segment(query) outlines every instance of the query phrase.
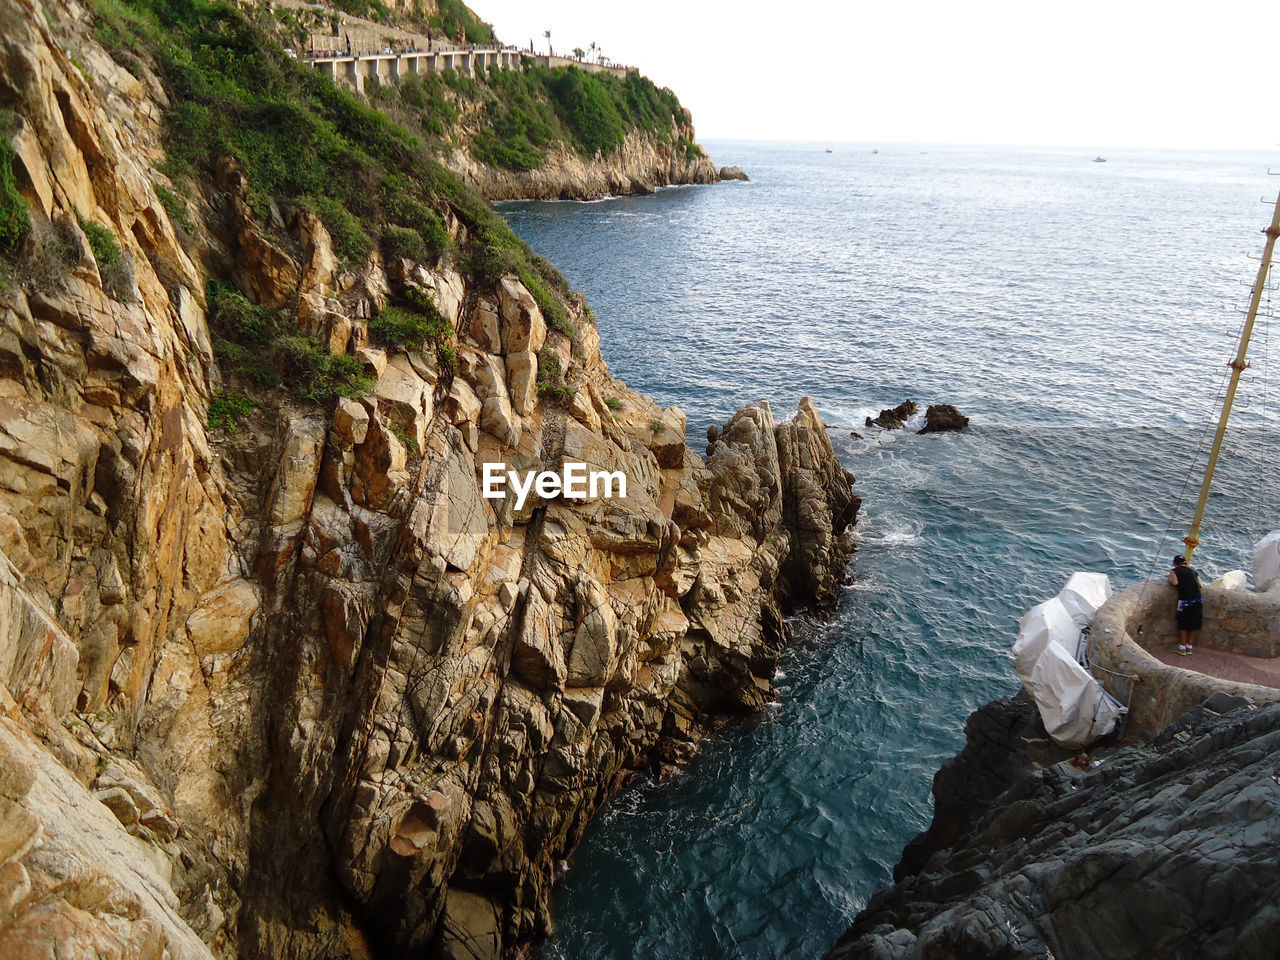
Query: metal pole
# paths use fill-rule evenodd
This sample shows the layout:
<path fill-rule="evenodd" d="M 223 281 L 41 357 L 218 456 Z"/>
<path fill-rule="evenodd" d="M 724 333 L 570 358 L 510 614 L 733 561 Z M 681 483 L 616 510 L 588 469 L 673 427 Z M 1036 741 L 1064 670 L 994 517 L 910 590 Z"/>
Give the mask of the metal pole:
<path fill-rule="evenodd" d="M 1206 469 L 1189 534 L 1183 541 L 1186 546 L 1185 555 L 1189 564 L 1200 541 L 1198 536 L 1231 410 L 1242 373 L 1247 367 L 1245 359 L 1259 307 L 1266 285 L 1274 248 L 1280 233 L 1280 197 L 1277 198 L 1270 226 L 1263 231 L 1267 239 L 1235 358 L 1231 363 L 1232 372 Z"/>

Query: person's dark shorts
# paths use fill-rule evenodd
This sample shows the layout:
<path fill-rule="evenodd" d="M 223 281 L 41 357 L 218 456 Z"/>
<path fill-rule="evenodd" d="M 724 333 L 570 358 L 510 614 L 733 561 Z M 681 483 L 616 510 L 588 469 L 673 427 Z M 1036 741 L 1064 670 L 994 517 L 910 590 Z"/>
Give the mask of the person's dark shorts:
<path fill-rule="evenodd" d="M 1192 631 L 1201 629 L 1203 620 L 1203 602 L 1194 602 L 1185 605 L 1180 602 L 1176 617 L 1179 630 Z"/>

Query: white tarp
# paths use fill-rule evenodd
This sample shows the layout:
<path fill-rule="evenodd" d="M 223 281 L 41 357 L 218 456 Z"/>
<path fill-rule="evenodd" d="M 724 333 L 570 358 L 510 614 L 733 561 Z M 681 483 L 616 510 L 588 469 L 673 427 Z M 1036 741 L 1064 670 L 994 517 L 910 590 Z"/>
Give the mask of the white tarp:
<path fill-rule="evenodd" d="M 1036 606 L 1020 620 L 1018 636 L 1013 647 L 1019 678 L 1036 704 L 1047 732 L 1061 746 L 1073 749 L 1087 746 L 1113 730 L 1124 708 L 1105 692 L 1099 683 L 1076 658 L 1081 646 L 1082 629 L 1089 625 L 1096 611 L 1111 595 L 1109 579 L 1101 574 L 1077 573 L 1058 596 Z"/>
<path fill-rule="evenodd" d="M 1058 596 L 1077 625 L 1081 630 L 1091 624 L 1094 614 L 1113 595 L 1108 575 L 1098 573 L 1077 572 L 1071 576 Z"/>
<path fill-rule="evenodd" d="M 1265 591 L 1275 584 L 1280 575 L 1280 529 L 1270 533 L 1256 544 L 1253 572 L 1254 588 L 1257 592 Z"/>
<path fill-rule="evenodd" d="M 1233 570 L 1225 573 L 1213 581 L 1210 586 L 1227 590 L 1245 590 L 1247 583 L 1245 572 L 1241 570 Z"/>

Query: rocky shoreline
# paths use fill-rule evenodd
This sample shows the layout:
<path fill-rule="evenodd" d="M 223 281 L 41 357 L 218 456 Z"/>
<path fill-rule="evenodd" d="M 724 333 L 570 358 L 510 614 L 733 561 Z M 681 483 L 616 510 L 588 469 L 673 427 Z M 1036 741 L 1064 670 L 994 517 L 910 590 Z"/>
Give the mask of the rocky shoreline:
<path fill-rule="evenodd" d="M 46 283 L 20 279 L 0 290 L 0 955 L 145 957 L 495 957 L 516 952 L 545 932 L 554 871 L 603 802 L 643 769 L 682 761 L 705 730 L 767 702 L 790 607 L 823 602 L 843 578 L 859 504 L 816 409 L 806 399 L 790 423 L 777 423 L 767 402 L 743 408 L 701 456 L 686 443 L 684 418 L 610 377 L 585 306 L 566 295 L 551 319 L 516 274 L 482 284 L 448 260 L 382 257 L 342 265 L 322 221 L 303 209 L 261 208 L 236 164 L 224 161 L 196 204 L 201 217 L 180 230 L 158 193 L 164 91 L 152 73 L 125 71 L 91 37 L 87 10 L 65 0 L 54 23 L 34 0 L 1 0 L 0 99 L 22 107 L 13 137 L 16 177 L 39 236 L 61 237 L 72 262 Z M 288 314 L 299 335 L 359 370 L 368 388 L 320 405 L 275 388 L 257 390 L 236 430 L 208 425 L 228 382 L 215 354 L 205 283 L 212 277 Z M 478 477 L 491 461 L 528 471 L 584 463 L 626 474 L 623 499 L 483 499 Z M 393 302 L 426 302 L 449 326 L 438 350 L 378 345 L 369 323 Z M 110 282 L 83 224 L 114 236 L 127 271 Z"/>
<path fill-rule="evenodd" d="M 1143 745 L 1097 749 L 1092 762 L 1077 765 L 1045 736 L 1032 702 L 1021 693 L 983 706 L 968 718 L 965 749 L 938 772 L 934 784 L 935 812 L 932 826 L 908 845 L 889 888 L 876 894 L 828 956 L 832 960 L 941 957 L 1072 958 L 1117 957 L 1272 958 L 1280 935 L 1280 879 L 1272 856 L 1280 835 L 1275 809 L 1280 796 L 1280 705 L 1254 706 L 1219 694 Z"/>
<path fill-rule="evenodd" d="M 512 171 L 479 163 L 462 147 L 442 157 L 444 163 L 487 200 L 494 202 L 522 200 L 596 200 L 611 196 L 648 195 L 665 186 L 714 184 L 722 179 L 721 173 L 704 153 L 683 155 L 675 144 L 695 142 L 692 124 L 672 131 L 670 142 L 633 130 L 627 134 L 621 146 L 606 157 L 586 158 L 562 146 L 550 151 L 540 166 L 530 171 Z"/>

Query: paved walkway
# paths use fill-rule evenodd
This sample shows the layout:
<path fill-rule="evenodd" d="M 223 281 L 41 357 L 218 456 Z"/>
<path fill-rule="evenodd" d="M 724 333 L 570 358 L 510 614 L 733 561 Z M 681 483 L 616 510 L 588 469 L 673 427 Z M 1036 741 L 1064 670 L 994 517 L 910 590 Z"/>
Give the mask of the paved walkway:
<path fill-rule="evenodd" d="M 1165 648 L 1150 649 L 1147 651 L 1165 664 L 1228 680 L 1280 688 L 1280 658 L 1255 658 L 1239 653 L 1216 650 L 1198 646 L 1190 657 L 1179 656 L 1175 649 Z"/>

